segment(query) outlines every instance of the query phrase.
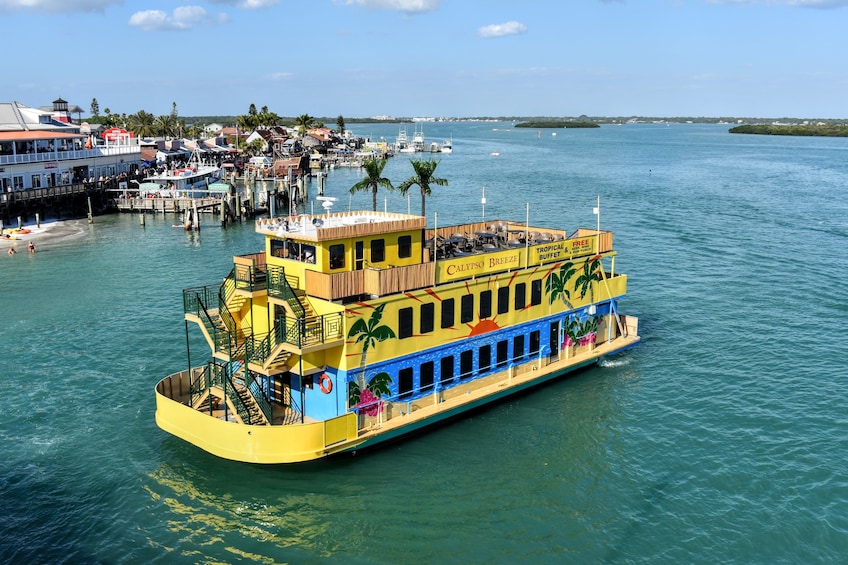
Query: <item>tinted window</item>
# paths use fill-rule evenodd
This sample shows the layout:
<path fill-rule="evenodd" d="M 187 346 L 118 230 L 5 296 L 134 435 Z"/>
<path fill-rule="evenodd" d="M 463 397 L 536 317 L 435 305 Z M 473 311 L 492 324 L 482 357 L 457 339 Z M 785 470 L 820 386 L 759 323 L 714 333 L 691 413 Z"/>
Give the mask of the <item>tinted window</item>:
<path fill-rule="evenodd" d="M 337 269 L 345 267 L 345 246 L 341 243 L 336 245 L 331 245 L 329 249 L 329 269 Z"/>
<path fill-rule="evenodd" d="M 491 363 L 491 345 L 484 345 L 479 348 L 478 371 L 481 373 L 486 372 L 490 369 Z"/>
<path fill-rule="evenodd" d="M 498 314 L 503 314 L 509 311 L 510 286 L 503 286 L 498 289 L 498 301 L 497 308 Z"/>
<path fill-rule="evenodd" d="M 452 327 L 454 324 L 454 320 L 455 316 L 454 311 L 454 299 L 450 298 L 442 301 L 441 306 L 441 327 L 444 328 Z"/>
<path fill-rule="evenodd" d="M 429 362 L 422 363 L 420 367 L 420 389 L 424 391 L 432 387 L 434 382 L 434 362 L 428 361 Z"/>
<path fill-rule="evenodd" d="M 413 311 L 412 307 L 400 309 L 398 313 L 399 318 L 398 331 L 399 340 L 413 336 Z"/>
<path fill-rule="evenodd" d="M 440 382 L 444 384 L 452 382 L 454 377 L 454 356 L 449 356 L 441 359 L 440 367 L 441 371 L 440 376 Z"/>
<path fill-rule="evenodd" d="M 497 348 L 496 352 L 497 358 L 497 367 L 502 367 L 507 364 L 508 356 L 508 340 L 502 340 L 497 343 Z"/>
<path fill-rule="evenodd" d="M 406 258 L 411 257 L 412 253 L 412 240 L 411 236 L 408 235 L 404 236 L 400 236 L 398 239 L 398 258 Z"/>
<path fill-rule="evenodd" d="M 462 296 L 461 301 L 461 314 L 460 319 L 461 323 L 467 323 L 473 321 L 474 317 L 474 295 L 469 294 Z"/>
<path fill-rule="evenodd" d="M 380 263 L 385 261 L 385 239 L 376 239 L 371 241 L 371 263 Z"/>
<path fill-rule="evenodd" d="M 514 310 L 518 311 L 524 308 L 526 301 L 526 283 L 518 283 L 515 289 Z"/>
<path fill-rule="evenodd" d="M 530 339 L 529 343 L 530 349 L 529 354 L 533 355 L 539 352 L 540 348 L 540 330 L 536 330 L 530 333 Z"/>
<path fill-rule="evenodd" d="M 398 373 L 398 393 L 401 398 L 411 395 L 413 388 L 413 371 L 411 367 L 401 369 Z"/>
<path fill-rule="evenodd" d="M 492 314 L 492 290 L 487 290 L 480 293 L 480 319 L 490 318 Z"/>
<path fill-rule="evenodd" d="M 470 377 L 473 371 L 473 352 L 470 350 L 465 350 L 460 355 L 460 379 L 464 379 Z"/>
<path fill-rule="evenodd" d="M 531 282 L 531 305 L 536 305 L 541 304 L 542 298 L 542 279 L 538 279 Z"/>
<path fill-rule="evenodd" d="M 519 335 L 514 337 L 513 344 L 513 359 L 517 361 L 523 359 L 524 355 L 524 335 Z"/>
<path fill-rule="evenodd" d="M 421 305 L 420 312 L 420 334 L 431 333 L 434 329 L 434 313 L 435 307 L 434 303 L 426 303 Z"/>

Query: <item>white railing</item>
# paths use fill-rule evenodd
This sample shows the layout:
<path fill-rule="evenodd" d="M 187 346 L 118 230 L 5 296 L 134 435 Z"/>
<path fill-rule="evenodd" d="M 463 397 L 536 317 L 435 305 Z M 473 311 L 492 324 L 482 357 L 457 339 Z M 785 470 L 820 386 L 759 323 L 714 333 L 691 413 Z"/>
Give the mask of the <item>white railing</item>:
<path fill-rule="evenodd" d="M 72 150 L 56 150 L 29 154 L 7 155 L 0 155 L 0 165 L 22 164 L 49 161 L 59 161 L 103 157 L 108 156 L 136 154 L 140 155 L 140 145 L 115 145 L 113 146 L 102 146 L 90 149 Z"/>

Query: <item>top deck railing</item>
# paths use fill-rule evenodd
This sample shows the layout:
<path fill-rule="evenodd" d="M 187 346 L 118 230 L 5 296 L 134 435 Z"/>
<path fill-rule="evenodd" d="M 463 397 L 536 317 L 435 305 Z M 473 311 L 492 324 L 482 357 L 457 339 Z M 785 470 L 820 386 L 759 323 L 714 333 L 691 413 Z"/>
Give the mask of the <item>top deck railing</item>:
<path fill-rule="evenodd" d="M 40 151 L 31 153 L 0 155 L 0 165 L 7 165 L 69 160 L 95 158 L 105 156 L 140 154 L 140 145 L 119 145 L 99 146 L 89 149 L 63 149 L 59 146 L 52 150 Z"/>

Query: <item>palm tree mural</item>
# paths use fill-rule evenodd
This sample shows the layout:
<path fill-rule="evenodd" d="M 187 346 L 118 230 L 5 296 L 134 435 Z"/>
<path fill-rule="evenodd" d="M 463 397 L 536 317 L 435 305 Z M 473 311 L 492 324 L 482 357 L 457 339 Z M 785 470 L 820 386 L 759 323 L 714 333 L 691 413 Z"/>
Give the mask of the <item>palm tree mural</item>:
<path fill-rule="evenodd" d="M 366 386 L 365 379 L 366 358 L 369 350 L 375 347 L 377 343 L 396 338 L 394 331 L 387 326 L 380 325 L 385 304 L 380 304 L 372 313 L 367 323 L 362 317 L 356 320 L 349 330 L 348 339 L 356 338 L 355 343 L 363 342 L 359 374 L 356 381 L 349 382 L 349 406 L 365 405 L 363 413 L 370 416 L 378 415 L 382 405 L 377 402 L 382 394 L 388 394 L 391 377 L 383 371 L 371 378 Z"/>
<path fill-rule="evenodd" d="M 590 293 L 590 301 L 594 304 L 593 282 L 601 282 L 602 278 L 600 272 L 601 261 L 599 257 L 595 257 L 590 261 L 584 263 L 583 273 L 575 280 L 575 292 L 579 287 L 581 300 L 587 293 Z"/>
<path fill-rule="evenodd" d="M 389 190 L 394 189 L 390 179 L 382 177 L 382 172 L 387 162 L 385 158 L 377 160 L 373 159 L 364 162 L 363 167 L 368 175 L 351 187 L 350 192 L 353 193 L 360 191 L 365 191 L 370 189 L 372 193 L 372 210 L 377 211 L 377 193 L 380 186 Z"/>
<path fill-rule="evenodd" d="M 549 296 L 549 303 L 552 304 L 558 297 L 571 310 L 573 307 L 570 302 L 570 291 L 567 285 L 568 281 L 575 275 L 577 271 L 572 262 L 567 262 L 560 266 L 559 271 L 550 273 L 546 280 L 545 287 L 546 292 Z"/>
<path fill-rule="evenodd" d="M 431 194 L 430 184 L 435 184 L 439 186 L 444 186 L 448 184 L 448 180 L 434 177 L 434 172 L 439 162 L 432 160 L 411 160 L 415 175 L 404 181 L 397 188 L 404 197 L 413 185 L 418 185 L 421 193 L 421 215 L 425 217 L 425 198 Z"/>

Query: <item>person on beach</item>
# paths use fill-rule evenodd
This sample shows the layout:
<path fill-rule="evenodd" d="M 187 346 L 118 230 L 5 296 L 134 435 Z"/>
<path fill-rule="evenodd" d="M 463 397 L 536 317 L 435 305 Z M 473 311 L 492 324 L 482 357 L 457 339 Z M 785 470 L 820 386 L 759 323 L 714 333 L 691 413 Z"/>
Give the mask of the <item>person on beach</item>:
<path fill-rule="evenodd" d="M 28 245 L 28 249 L 30 253 L 35 253 L 36 249 L 34 244 L 31 240 Z"/>

